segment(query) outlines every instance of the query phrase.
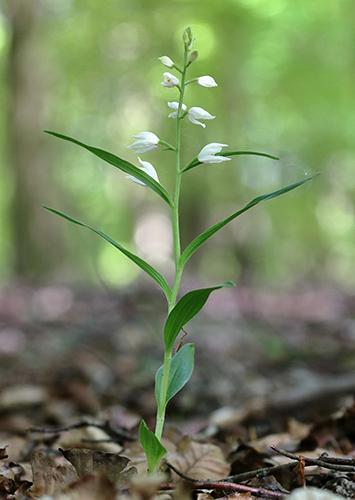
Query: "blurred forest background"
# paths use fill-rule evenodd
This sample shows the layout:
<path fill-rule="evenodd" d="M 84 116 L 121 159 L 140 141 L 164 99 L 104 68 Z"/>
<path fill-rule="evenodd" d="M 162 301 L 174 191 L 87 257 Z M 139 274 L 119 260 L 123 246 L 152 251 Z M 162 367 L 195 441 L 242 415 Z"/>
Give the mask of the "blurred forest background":
<path fill-rule="evenodd" d="M 322 175 L 293 192 L 252 209 L 217 234 L 190 261 L 189 272 L 200 281 L 210 285 L 230 279 L 240 284 L 293 288 L 305 285 L 320 287 L 336 287 L 351 293 L 355 284 L 355 4 L 353 0 L 104 0 L 2 0 L 0 10 L 0 278 L 3 283 L 19 278 L 33 282 L 86 283 L 121 287 L 133 284 L 138 279 L 145 279 L 132 263 L 96 235 L 72 225 L 43 210 L 42 203 L 57 209 L 101 230 L 169 275 L 172 268 L 170 226 L 165 204 L 152 192 L 127 181 L 123 173 L 82 149 L 41 132 L 48 129 L 71 136 L 137 164 L 137 155 L 125 148 L 133 142 L 132 135 L 148 130 L 173 144 L 175 121 L 168 118 L 167 101 L 178 100 L 178 90 L 162 88 L 164 67 L 157 58 L 166 54 L 179 64 L 182 58 L 182 29 L 191 25 L 199 55 L 188 76 L 212 75 L 218 83 L 217 89 L 188 86 L 185 102 L 188 107 L 201 106 L 217 117 L 203 129 L 184 120 L 182 133 L 184 165 L 210 142 L 227 143 L 230 150 L 258 150 L 280 157 L 280 162 L 253 156 L 240 156 L 220 165 L 202 165 L 184 175 L 181 205 L 184 247 L 194 236 L 257 197 L 322 171 Z M 161 182 L 172 192 L 172 155 L 160 148 L 141 157 L 155 165 Z"/>

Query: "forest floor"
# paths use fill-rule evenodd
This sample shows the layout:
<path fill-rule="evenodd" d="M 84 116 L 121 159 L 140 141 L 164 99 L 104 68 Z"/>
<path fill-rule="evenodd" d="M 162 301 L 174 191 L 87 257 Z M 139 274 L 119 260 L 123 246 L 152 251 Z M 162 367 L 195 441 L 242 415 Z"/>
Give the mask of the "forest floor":
<path fill-rule="evenodd" d="M 187 334 L 183 341 L 196 343 L 195 373 L 185 388 L 169 403 L 163 444 L 167 450 L 165 476 L 145 478 L 147 466 L 138 441 L 138 427 L 142 417 L 153 430 L 155 409 L 154 374 L 162 362 L 162 330 L 165 306 L 163 296 L 135 288 L 125 292 L 101 291 L 75 291 L 63 286 L 34 287 L 15 285 L 0 290 L 0 498 L 13 499 L 105 500 L 109 499 L 148 500 L 157 493 L 162 500 L 171 498 L 209 500 L 216 498 L 259 497 L 281 499 L 297 488 L 307 485 L 325 489 L 347 498 L 355 497 L 355 297 L 332 290 L 299 290 L 288 294 L 240 287 L 214 292 L 200 314 L 184 328 Z"/>

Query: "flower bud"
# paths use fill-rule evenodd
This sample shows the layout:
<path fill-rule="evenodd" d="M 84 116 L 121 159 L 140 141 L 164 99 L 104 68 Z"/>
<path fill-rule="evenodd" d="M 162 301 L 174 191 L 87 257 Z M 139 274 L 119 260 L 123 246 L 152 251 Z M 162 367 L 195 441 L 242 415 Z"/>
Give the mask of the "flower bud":
<path fill-rule="evenodd" d="M 204 87 L 216 87 L 217 85 L 217 84 L 214 79 L 210 76 L 203 76 L 198 78 L 197 79 L 197 84 Z"/>
<path fill-rule="evenodd" d="M 189 60 L 192 64 L 198 57 L 198 50 L 196 49 L 192 51 L 189 57 Z"/>
<path fill-rule="evenodd" d="M 194 39 L 192 33 L 191 27 L 186 27 L 188 28 L 184 29 L 183 36 L 183 40 L 186 50 L 189 51 L 191 50 Z"/>
<path fill-rule="evenodd" d="M 171 69 L 174 67 L 174 64 L 172 60 L 167 56 L 163 56 L 158 58 L 165 66 Z"/>

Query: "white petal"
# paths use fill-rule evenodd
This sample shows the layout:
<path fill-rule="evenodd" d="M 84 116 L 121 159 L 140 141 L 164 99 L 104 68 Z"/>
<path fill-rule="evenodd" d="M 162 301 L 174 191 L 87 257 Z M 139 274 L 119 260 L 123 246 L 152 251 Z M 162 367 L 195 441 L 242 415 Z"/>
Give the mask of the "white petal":
<path fill-rule="evenodd" d="M 178 110 L 179 104 L 178 102 L 169 102 L 167 103 L 170 108 L 175 110 L 174 112 L 169 114 L 168 117 L 171 118 L 169 117 L 176 119 L 177 117 Z M 185 112 L 187 108 L 185 104 L 182 104 L 182 111 Z"/>
<path fill-rule="evenodd" d="M 198 159 L 201 163 L 219 163 L 221 162 L 230 160 L 232 158 L 221 156 L 215 156 L 215 154 L 220 152 L 222 148 L 223 147 L 227 147 L 228 145 L 227 144 L 215 143 L 211 143 L 207 145 L 199 152 Z"/>
<path fill-rule="evenodd" d="M 140 163 L 142 166 L 142 170 L 146 172 L 149 175 L 155 180 L 158 182 L 159 182 L 158 176 L 156 171 L 152 164 L 146 161 L 141 160 L 138 156 L 138 159 Z"/>
<path fill-rule="evenodd" d="M 200 125 L 204 128 L 207 126 L 203 123 L 197 120 L 192 116 L 189 113 L 188 117 L 191 122 L 191 123 Z"/>
<path fill-rule="evenodd" d="M 134 149 L 135 152 L 142 153 L 152 151 L 158 147 L 159 143 L 159 138 L 154 134 L 150 132 L 142 132 L 132 137 L 139 139 L 132 144 L 126 148 L 129 149 Z"/>
<path fill-rule="evenodd" d="M 146 161 L 142 161 L 138 156 L 138 159 L 142 167 L 139 167 L 140 169 L 149 175 L 155 180 L 159 182 L 158 176 L 156 171 L 152 164 Z M 144 187 L 148 186 L 143 182 L 135 177 L 131 175 L 127 175 L 126 178 Z"/>
<path fill-rule="evenodd" d="M 198 107 L 193 107 L 189 109 L 188 113 L 188 117 L 191 122 L 195 124 L 198 124 L 204 127 L 206 125 L 202 123 L 197 120 L 198 119 L 214 119 L 215 117 L 202 108 Z"/>
<path fill-rule="evenodd" d="M 204 87 L 214 87 L 218 86 L 214 79 L 210 76 L 202 76 L 197 79 L 197 84 Z"/>
<path fill-rule="evenodd" d="M 202 108 L 200 107 L 194 107 L 190 108 L 188 113 L 190 118 L 190 114 L 193 118 L 206 119 L 213 119 L 216 117 L 214 116 L 213 116 L 208 112 Z"/>

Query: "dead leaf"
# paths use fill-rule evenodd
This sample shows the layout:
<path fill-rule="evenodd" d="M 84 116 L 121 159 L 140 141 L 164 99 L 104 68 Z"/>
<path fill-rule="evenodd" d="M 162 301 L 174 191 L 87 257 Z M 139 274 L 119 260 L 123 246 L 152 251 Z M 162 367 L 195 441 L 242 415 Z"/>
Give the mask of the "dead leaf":
<path fill-rule="evenodd" d="M 63 496 L 59 496 L 57 500 L 112 500 L 116 498 L 117 494 L 116 488 L 104 473 L 98 473 L 96 474 L 89 474 L 72 484 L 68 489 Z"/>
<path fill-rule="evenodd" d="M 193 441 L 186 435 L 179 444 L 176 452 L 169 452 L 166 457 L 168 461 L 179 470 L 189 476 L 194 478 L 203 480 L 212 479 L 216 480 L 224 478 L 229 475 L 230 467 L 224 457 L 221 449 L 217 446 L 213 444 L 203 444 Z M 176 480 L 176 475 L 174 474 Z"/>
<path fill-rule="evenodd" d="M 249 492 L 242 493 L 236 492 L 228 496 L 228 500 L 248 500 L 252 498 L 251 493 Z"/>
<path fill-rule="evenodd" d="M 110 437 L 100 428 L 93 426 L 89 426 L 78 429 L 70 430 L 70 431 L 62 434 L 58 441 L 58 447 L 65 449 L 74 448 L 82 448 L 103 451 L 110 453 L 122 453 L 123 447 L 117 443 L 111 442 L 106 442 Z"/>
<path fill-rule="evenodd" d="M 6 446 L 2 448 L 0 448 L 0 460 L 8 458 L 7 449 L 6 451 L 7 446 Z"/>
<path fill-rule="evenodd" d="M 58 449 L 63 455 L 75 468 L 79 476 L 82 477 L 92 472 L 104 472 L 112 483 L 118 483 L 120 479 L 120 475 L 130 461 L 131 460 L 126 457 L 115 454 L 108 453 L 86 449 L 77 449 L 74 448 L 66 450 Z M 125 478 L 130 476 L 125 476 L 120 480 L 124 483 Z M 135 474 L 134 470 L 129 474 Z"/>
<path fill-rule="evenodd" d="M 37 498 L 46 495 L 50 496 L 54 494 L 62 491 L 73 482 L 77 480 L 78 476 L 74 468 L 71 464 L 64 466 L 56 464 L 53 458 L 50 457 L 41 452 L 34 452 L 31 457 L 31 463 L 33 478 L 33 485 L 28 493 L 29 498 Z"/>
<path fill-rule="evenodd" d="M 137 476 L 132 479 L 130 491 L 130 495 L 129 500 L 149 500 L 157 493 L 158 489 L 161 484 L 165 480 L 164 476 L 151 476 Z"/>

